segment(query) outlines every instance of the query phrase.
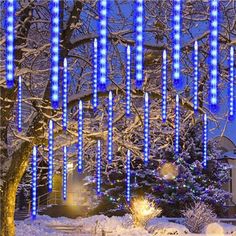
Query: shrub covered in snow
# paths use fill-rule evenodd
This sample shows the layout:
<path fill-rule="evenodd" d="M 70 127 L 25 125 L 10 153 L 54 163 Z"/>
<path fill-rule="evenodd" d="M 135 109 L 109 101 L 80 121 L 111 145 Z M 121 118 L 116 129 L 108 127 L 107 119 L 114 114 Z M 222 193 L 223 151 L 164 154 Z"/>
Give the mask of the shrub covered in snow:
<path fill-rule="evenodd" d="M 216 221 L 216 215 L 213 211 L 211 207 L 203 202 L 197 202 L 188 209 L 181 212 L 185 218 L 185 220 L 184 222 L 187 228 L 193 233 L 200 233 L 203 228 L 207 225 Z"/>

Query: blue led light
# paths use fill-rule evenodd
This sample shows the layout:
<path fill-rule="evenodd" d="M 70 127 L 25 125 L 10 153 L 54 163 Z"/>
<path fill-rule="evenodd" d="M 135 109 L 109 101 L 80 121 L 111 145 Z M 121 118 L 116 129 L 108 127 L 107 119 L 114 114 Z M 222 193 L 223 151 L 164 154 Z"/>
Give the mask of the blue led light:
<path fill-rule="evenodd" d="M 60 33 L 59 26 L 60 28 L 59 15 L 59 0 L 51 0 L 51 99 L 52 107 L 54 108 L 58 108 L 59 102 L 59 45 L 60 47 L 59 40 Z"/>
<path fill-rule="evenodd" d="M 97 57 L 98 55 L 98 51 L 97 47 L 98 47 L 97 43 L 97 39 L 95 37 L 94 41 L 93 50 L 93 108 L 96 109 L 98 105 L 97 87 L 97 82 L 98 66 L 98 61 Z"/>
<path fill-rule="evenodd" d="M 130 109 L 131 107 L 131 71 L 130 73 L 131 69 L 131 52 L 130 47 L 128 44 L 126 51 L 126 116 L 129 117 L 131 113 Z"/>
<path fill-rule="evenodd" d="M 149 107 L 149 96 L 147 92 L 145 92 L 145 96 L 144 109 L 144 163 L 147 164 L 149 160 L 149 112 L 150 114 Z"/>
<path fill-rule="evenodd" d="M 211 28 L 210 33 L 210 97 L 209 95 L 211 108 L 214 112 L 215 108 L 216 110 L 218 99 L 217 85 L 218 81 L 218 32 L 218 0 L 211 0 L 210 20 L 210 24 Z"/>
<path fill-rule="evenodd" d="M 163 52 L 163 56 L 162 73 L 162 121 L 165 122 L 166 122 L 167 116 L 167 59 L 166 50 L 164 50 Z"/>
<path fill-rule="evenodd" d="M 126 200 L 129 204 L 131 199 L 131 193 L 130 195 L 131 190 L 130 186 L 131 178 L 130 168 L 131 162 L 131 155 L 130 150 L 127 150 L 127 154 L 126 169 Z"/>
<path fill-rule="evenodd" d="M 106 89 L 107 65 L 107 0 L 100 0 L 100 20 L 99 43 L 99 64 L 100 68 L 99 79 L 99 85 L 102 91 Z"/>
<path fill-rule="evenodd" d="M 173 77 L 175 87 L 180 86 L 181 82 L 180 73 L 180 45 L 181 27 L 181 0 L 174 0 L 173 7 L 173 71 Z"/>
<path fill-rule="evenodd" d="M 15 37 L 14 30 L 14 19 L 15 11 L 14 0 L 7 0 L 6 3 L 6 18 L 5 22 L 6 30 L 5 29 L 6 35 L 6 83 L 8 88 L 12 88 L 14 84 L 14 41 Z"/>
<path fill-rule="evenodd" d="M 49 126 L 48 143 L 48 147 L 49 151 L 48 156 L 48 191 L 51 192 L 53 187 L 53 154 L 54 142 L 53 138 L 54 138 L 53 132 L 54 124 L 53 126 L 53 122 L 51 119 L 49 122 Z"/>
<path fill-rule="evenodd" d="M 81 100 L 79 102 L 78 120 L 78 171 L 81 172 L 83 168 L 83 104 Z"/>
<path fill-rule="evenodd" d="M 22 80 L 21 76 L 19 76 L 18 85 L 18 131 L 21 132 L 22 130 Z"/>
<path fill-rule="evenodd" d="M 37 150 L 36 146 L 33 147 L 32 164 L 32 193 L 31 210 L 31 216 L 33 220 L 36 218 L 37 212 Z"/>
<path fill-rule="evenodd" d="M 195 41 L 194 46 L 194 59 L 193 57 L 194 61 L 194 84 L 193 88 L 194 92 L 193 102 L 194 106 L 194 112 L 197 112 L 198 110 L 198 79 L 199 75 L 198 68 L 198 43 L 199 42 Z"/>
<path fill-rule="evenodd" d="M 235 107 L 234 100 L 234 49 L 232 45 L 230 48 L 230 56 L 229 65 L 230 63 L 229 79 L 230 83 L 229 81 L 229 120 L 233 120 L 235 114 L 234 114 L 235 112 L 234 107 L 235 109 L 234 105 Z"/>
<path fill-rule="evenodd" d="M 180 119 L 179 115 L 180 116 L 179 98 L 179 96 L 180 95 L 176 94 L 176 98 L 175 111 L 175 148 L 174 146 L 175 154 L 178 155 L 179 153 L 179 135 L 180 123 L 179 119 Z"/>
<path fill-rule="evenodd" d="M 67 148 L 65 145 L 63 148 L 63 199 L 66 200 L 67 196 Z"/>
<path fill-rule="evenodd" d="M 108 109 L 108 153 L 107 151 L 108 155 L 108 161 L 111 162 L 112 160 L 113 144 L 113 98 L 112 91 L 109 92 Z"/>
<path fill-rule="evenodd" d="M 135 55 L 135 70 L 136 86 L 137 88 L 141 88 L 142 87 L 143 79 L 143 23 L 144 1 L 142 0 L 136 0 L 136 9 L 135 25 L 136 35 L 135 42 L 136 40 Z"/>
<path fill-rule="evenodd" d="M 207 165 L 207 148 L 208 132 L 207 117 L 206 113 L 205 115 L 204 113 L 203 120 L 203 166 L 206 167 Z"/>
<path fill-rule="evenodd" d="M 62 105 L 63 119 L 62 124 L 63 122 L 63 130 L 66 130 L 67 128 L 67 110 L 68 94 L 68 84 L 67 67 L 67 60 L 68 59 L 64 58 L 63 67 L 64 68 L 63 75 L 63 81 L 62 98 L 63 98 Z"/>
<path fill-rule="evenodd" d="M 97 145 L 97 156 L 96 160 L 97 158 L 96 163 L 96 189 L 97 195 L 100 195 L 101 193 L 101 142 L 102 141 L 98 140 Z"/>

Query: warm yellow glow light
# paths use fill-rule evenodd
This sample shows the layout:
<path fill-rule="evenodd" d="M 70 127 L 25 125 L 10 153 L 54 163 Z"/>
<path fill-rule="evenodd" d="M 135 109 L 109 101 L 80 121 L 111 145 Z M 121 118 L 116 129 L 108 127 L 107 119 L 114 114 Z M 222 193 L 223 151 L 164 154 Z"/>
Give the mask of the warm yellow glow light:
<path fill-rule="evenodd" d="M 217 223 L 213 223 L 209 224 L 206 228 L 206 236 L 224 236 L 225 234 L 224 235 L 224 230 L 222 226 Z"/>
<path fill-rule="evenodd" d="M 167 180 L 171 180 L 175 179 L 178 175 L 178 168 L 175 164 L 171 163 L 166 163 L 162 165 L 160 169 L 160 173 L 163 178 Z"/>

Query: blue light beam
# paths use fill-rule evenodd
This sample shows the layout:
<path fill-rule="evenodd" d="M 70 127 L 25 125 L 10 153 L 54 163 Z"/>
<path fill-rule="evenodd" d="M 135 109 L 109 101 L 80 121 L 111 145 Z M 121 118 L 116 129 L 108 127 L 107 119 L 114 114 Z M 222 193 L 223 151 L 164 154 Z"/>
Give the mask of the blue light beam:
<path fill-rule="evenodd" d="M 167 59 L 166 50 L 164 50 L 163 52 L 163 56 L 162 73 L 162 121 L 165 122 L 166 122 L 167 116 Z"/>
<path fill-rule="evenodd" d="M 175 145 L 174 149 L 175 151 L 175 155 L 178 156 L 179 152 L 179 138 L 180 122 L 180 111 L 179 100 L 179 96 L 180 95 L 176 94 L 176 98 L 175 111 Z"/>
<path fill-rule="evenodd" d="M 98 97 L 97 93 L 98 91 L 97 87 L 98 79 L 97 81 L 98 69 L 98 58 L 97 60 L 98 54 L 98 45 L 96 37 L 94 40 L 93 49 L 93 107 L 95 111 L 98 105 Z"/>
<path fill-rule="evenodd" d="M 67 148 L 65 145 L 63 148 L 63 199 L 66 200 L 67 198 Z"/>
<path fill-rule="evenodd" d="M 83 169 L 83 104 L 81 100 L 79 102 L 78 120 L 78 172 L 81 172 Z"/>
<path fill-rule="evenodd" d="M 68 78 L 67 69 L 68 71 L 67 66 L 67 60 L 68 59 L 64 58 L 63 67 L 64 71 L 63 69 L 63 86 L 62 93 L 63 91 L 62 96 L 63 99 L 62 104 L 62 108 L 63 116 L 62 114 L 63 122 L 62 120 L 63 126 L 63 130 L 66 130 L 67 128 L 67 118 L 68 120 L 67 114 L 67 110 L 68 94 Z"/>
<path fill-rule="evenodd" d="M 149 158 L 149 120 L 150 112 L 149 108 L 150 110 L 149 103 L 149 96 L 147 92 L 145 92 L 145 96 L 144 109 L 144 163 L 147 164 L 148 164 Z"/>
<path fill-rule="evenodd" d="M 31 211 L 31 216 L 33 220 L 36 219 L 37 211 L 37 147 L 35 146 L 33 147 L 32 164 L 32 194 Z"/>
<path fill-rule="evenodd" d="M 230 56 L 229 65 L 230 63 L 229 79 L 230 83 L 229 81 L 229 120 L 233 120 L 235 115 L 235 111 L 234 96 L 234 49 L 232 45 L 230 48 Z"/>
<path fill-rule="evenodd" d="M 128 118 L 131 114 L 131 50 L 129 44 L 126 49 L 126 115 Z"/>
<path fill-rule="evenodd" d="M 49 151 L 48 156 L 48 191 L 51 192 L 52 192 L 53 184 L 53 160 L 54 152 L 53 154 L 54 142 L 54 137 L 53 133 L 54 125 L 52 120 L 49 121 L 49 126 L 48 143 L 48 147 Z"/>
<path fill-rule="evenodd" d="M 194 83 L 193 87 L 194 93 L 193 101 L 194 107 L 194 112 L 196 113 L 198 110 L 198 81 L 199 77 L 198 62 L 198 43 L 199 42 L 195 41 L 194 46 L 194 57 L 193 55 L 194 63 Z"/>
<path fill-rule="evenodd" d="M 22 130 L 22 80 L 21 76 L 19 76 L 18 85 L 18 123 L 17 121 L 18 125 L 18 131 L 21 132 Z"/>
<path fill-rule="evenodd" d="M 96 163 L 96 189 L 97 195 L 100 195 L 101 193 L 101 142 L 102 141 L 98 140 L 97 145 L 97 156 L 96 160 L 97 158 Z"/>
<path fill-rule="evenodd" d="M 131 155 L 130 150 L 127 150 L 127 154 L 126 169 L 126 200 L 129 204 L 130 203 L 131 197 L 131 174 L 130 170 L 131 162 Z"/>
<path fill-rule="evenodd" d="M 207 116 L 205 113 L 203 116 L 203 167 L 206 168 L 207 164 L 207 150 L 208 134 L 208 127 Z"/>
<path fill-rule="evenodd" d="M 113 150 L 113 98 L 112 91 L 109 91 L 108 109 L 108 161 L 111 162 L 112 162 Z"/>

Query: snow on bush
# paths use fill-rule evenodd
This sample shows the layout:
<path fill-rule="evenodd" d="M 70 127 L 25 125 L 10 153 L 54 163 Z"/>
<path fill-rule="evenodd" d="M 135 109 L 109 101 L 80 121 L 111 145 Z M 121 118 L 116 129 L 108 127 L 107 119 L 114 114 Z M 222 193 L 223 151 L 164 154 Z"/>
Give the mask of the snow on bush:
<path fill-rule="evenodd" d="M 185 218 L 184 223 L 187 228 L 193 233 L 200 233 L 205 226 L 216 221 L 216 216 L 211 207 L 203 202 L 196 202 L 195 204 L 188 209 L 183 211 L 182 212 L 182 213 Z"/>
<path fill-rule="evenodd" d="M 221 236 L 228 235 L 232 235 L 236 236 L 236 226 L 230 224 L 222 223 L 212 223 L 206 226 L 205 227 L 202 232 L 203 233 L 207 235 L 214 235 Z"/>

